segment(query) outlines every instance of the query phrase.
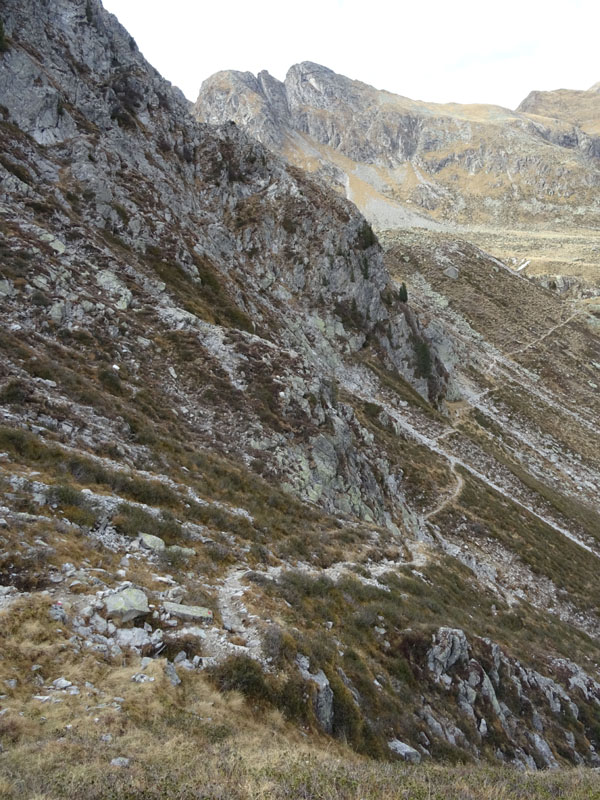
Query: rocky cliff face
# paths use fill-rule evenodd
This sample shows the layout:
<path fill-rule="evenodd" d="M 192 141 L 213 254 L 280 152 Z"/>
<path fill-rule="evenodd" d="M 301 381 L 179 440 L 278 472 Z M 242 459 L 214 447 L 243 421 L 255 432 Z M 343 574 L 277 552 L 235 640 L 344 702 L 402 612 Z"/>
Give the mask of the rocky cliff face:
<path fill-rule="evenodd" d="M 0 56 L 0 304 L 0 492 L 0 600 L 4 657 L 0 660 L 10 760 L 66 723 L 55 700 L 66 700 L 80 731 L 95 730 L 94 714 L 120 738 L 129 724 L 145 744 L 155 735 L 156 719 L 201 720 L 198 737 L 221 737 L 223 729 L 192 709 L 206 689 L 205 668 L 220 688 L 239 688 L 310 731 L 324 731 L 376 757 L 487 759 L 540 767 L 569 762 L 595 764 L 598 741 L 598 509 L 600 437 L 594 388 L 600 353 L 592 315 L 572 320 L 562 299 L 519 278 L 481 250 L 437 236 L 388 242 L 386 258 L 368 223 L 351 203 L 273 154 L 234 124 L 198 124 L 183 98 L 144 61 L 131 38 L 96 0 L 59 0 L 53 4 L 6 1 L 1 12 L 7 48 Z M 268 76 L 238 76 L 240 113 L 253 120 L 254 94 L 269 111 L 273 145 L 283 116 L 325 138 L 343 134 L 328 109 L 368 90 L 302 64 L 284 88 Z M 533 340 L 513 298 L 524 295 L 536 314 Z M 150 703 L 131 693 L 156 681 L 161 688 Z M 554 355 L 553 335 L 560 329 L 572 357 Z M 409 302 L 400 301 L 399 283 L 409 280 Z M 342 147 L 360 148 L 347 129 Z M 70 756 L 84 739 L 63 741 Z M 323 118 L 301 105 L 310 96 Z M 367 146 L 376 154 L 382 128 Z M 85 663 L 94 673 L 76 683 Z"/>
<path fill-rule="evenodd" d="M 44 41 L 43 18 L 9 17 L 5 28 L 15 43 L 3 57 L 2 97 L 5 109 L 5 189 L 29 202 L 33 237 L 46 237 L 46 251 L 55 254 L 56 267 L 47 262 L 43 250 L 32 254 L 48 304 L 23 313 L 21 297 L 13 282 L 19 271 L 6 272 L 5 303 L 21 315 L 21 329 L 115 325 L 103 301 L 112 300 L 129 326 L 136 317 L 136 311 L 154 303 L 156 316 L 166 328 L 194 331 L 199 324 L 224 323 L 245 331 L 237 344 L 218 333 L 211 357 L 231 362 L 233 389 L 243 391 L 247 381 L 239 370 L 246 359 L 238 348 L 262 351 L 273 340 L 309 371 L 321 375 L 317 382 L 286 388 L 283 374 L 280 394 L 290 409 L 300 403 L 311 418 L 313 413 L 302 393 L 320 396 L 343 368 L 343 360 L 364 348 L 378 349 L 390 369 L 403 371 L 433 403 L 442 402 L 446 375 L 437 358 L 428 375 L 419 375 L 414 343 L 425 343 L 411 310 L 398 303 L 370 227 L 354 208 L 279 162 L 233 125 L 215 130 L 193 124 L 183 98 L 145 65 L 129 36 L 108 16 L 92 11 L 90 21 L 70 2 L 55 9 L 73 41 L 60 34 L 43 59 L 18 46 L 21 36 L 35 42 Z M 105 268 L 97 272 L 79 271 L 90 225 Z M 285 436 L 274 458 L 296 473 L 302 447 L 292 456 Z M 117 267 L 109 252 L 117 245 L 127 254 L 127 268 Z M 239 441 L 237 434 L 227 438 L 244 452 L 261 441 Z M 35 221 L 35 204 L 45 202 L 50 193 L 49 210 Z M 315 399 L 315 420 L 325 421 L 327 415 Z M 59 74 L 65 57 L 70 65 L 65 77 Z M 6 209 L 7 220 L 13 219 L 14 210 Z M 90 297 L 82 300 L 82 283 Z M 17 124 L 19 138 L 11 136 Z"/>
<path fill-rule="evenodd" d="M 579 113 L 554 113 L 554 106 L 539 105 L 540 93 L 535 93 L 515 112 L 495 106 L 436 105 L 414 101 L 356 82 L 309 61 L 291 67 L 283 84 L 262 71 L 257 78 L 248 73 L 221 72 L 203 82 L 195 108 L 197 119 L 216 122 L 234 119 L 264 143 L 284 154 L 290 161 L 333 179 L 379 229 L 410 225 L 431 226 L 431 221 L 516 227 L 532 225 L 596 225 L 598 218 L 599 154 L 597 92 L 581 93 L 586 104 L 585 125 Z"/>

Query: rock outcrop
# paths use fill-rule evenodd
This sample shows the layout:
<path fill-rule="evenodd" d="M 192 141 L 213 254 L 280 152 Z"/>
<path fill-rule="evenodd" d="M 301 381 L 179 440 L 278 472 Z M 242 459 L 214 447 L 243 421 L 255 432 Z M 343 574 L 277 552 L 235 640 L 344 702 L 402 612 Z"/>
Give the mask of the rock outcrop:
<path fill-rule="evenodd" d="M 316 687 L 316 692 L 314 700 L 315 715 L 322 729 L 327 733 L 332 733 L 333 723 L 334 695 L 328 679 L 323 671 L 319 670 L 313 673 L 310 670 L 310 662 L 309 658 L 303 655 L 299 654 L 296 658 L 299 671 L 304 680 L 312 684 Z"/>
<path fill-rule="evenodd" d="M 544 736 L 545 732 L 555 735 L 557 726 L 562 727 L 566 719 L 577 721 L 580 715 L 579 703 L 594 696 L 600 704 L 600 685 L 575 665 L 559 659 L 551 668 L 556 677 L 548 677 L 506 656 L 499 646 L 488 639 L 477 640 L 472 648 L 462 630 L 439 629 L 434 636 L 434 643 L 427 655 L 428 668 L 433 678 L 457 697 L 457 710 L 473 731 L 468 736 L 475 751 L 479 742 L 492 735 L 492 729 L 503 731 L 510 744 L 509 748 L 500 748 L 504 758 L 526 768 L 554 768 L 558 766 L 555 754 Z M 554 739 L 560 750 L 569 749 L 576 764 L 581 759 L 600 764 L 595 748 L 587 744 L 583 752 L 581 741 L 576 745 L 573 733 L 565 727 L 562 741 Z M 421 715 L 426 722 L 431 736 L 441 736 L 454 746 L 459 742 L 466 746 L 463 733 L 451 724 L 442 725 L 426 709 Z M 477 649 L 479 659 L 468 656 L 473 649 Z"/>

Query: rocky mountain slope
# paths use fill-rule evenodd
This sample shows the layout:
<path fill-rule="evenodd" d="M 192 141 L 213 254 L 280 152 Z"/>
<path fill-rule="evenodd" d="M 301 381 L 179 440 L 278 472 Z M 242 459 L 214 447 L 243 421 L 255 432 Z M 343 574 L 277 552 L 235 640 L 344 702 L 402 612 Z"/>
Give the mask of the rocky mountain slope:
<path fill-rule="evenodd" d="M 273 154 L 237 126 L 198 124 L 183 97 L 146 64 L 132 39 L 96 0 L 59 0 L 51 4 L 7 0 L 0 11 L 5 37 L 0 62 L 0 350 L 0 574 L 1 786 L 8 798 L 46 791 L 61 797 L 73 763 L 88 759 L 90 771 L 77 776 L 91 798 L 127 766 L 134 783 L 157 786 L 175 766 L 154 740 L 211 746 L 238 735 L 235 719 L 249 713 L 214 691 L 238 689 L 261 714 L 263 735 L 297 743 L 302 736 L 383 759 L 506 762 L 532 768 L 598 763 L 600 713 L 597 560 L 600 556 L 597 372 L 600 368 L 600 342 L 589 314 L 574 315 L 562 298 L 519 277 L 482 251 L 439 234 L 386 240 L 386 254 L 355 205 Z M 515 299 L 525 297 L 536 318 L 525 326 Z M 142 770 L 148 752 L 157 759 L 156 774 Z M 401 281 L 409 282 L 408 302 L 402 300 Z"/>

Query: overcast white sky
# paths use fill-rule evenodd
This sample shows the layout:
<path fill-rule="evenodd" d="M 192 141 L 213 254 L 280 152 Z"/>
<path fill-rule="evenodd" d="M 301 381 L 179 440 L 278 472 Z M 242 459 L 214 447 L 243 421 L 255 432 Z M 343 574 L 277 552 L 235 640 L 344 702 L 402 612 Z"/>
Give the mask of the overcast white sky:
<path fill-rule="evenodd" d="M 599 36 L 600 4 L 597 0 L 560 0 L 504 0 L 498 4 L 474 0 L 413 0 L 410 4 L 397 0 L 304 0 L 290 3 L 266 0 L 103 0 L 106 9 L 116 14 L 135 39 L 146 58 L 190 99 L 195 101 L 202 80 L 219 70 L 234 69 L 256 73 L 263 68 L 282 80 L 290 65 L 305 60 L 315 61 L 349 77 L 415 99 L 440 102 L 488 102 L 514 108 L 532 89 L 587 88 L 600 80 Z"/>

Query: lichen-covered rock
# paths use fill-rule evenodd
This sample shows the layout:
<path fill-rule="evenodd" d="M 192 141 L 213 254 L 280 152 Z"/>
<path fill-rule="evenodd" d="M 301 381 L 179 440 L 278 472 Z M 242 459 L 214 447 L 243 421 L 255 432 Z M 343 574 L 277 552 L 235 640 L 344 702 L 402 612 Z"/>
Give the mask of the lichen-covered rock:
<path fill-rule="evenodd" d="M 141 590 L 134 587 L 129 587 L 109 596 L 105 600 L 106 617 L 111 618 L 115 618 L 125 623 L 149 613 L 148 599 L 145 593 Z"/>
<path fill-rule="evenodd" d="M 166 546 L 164 540 L 159 537 L 145 533 L 140 533 L 139 539 L 142 546 L 147 549 L 157 553 L 165 551 Z"/>
<path fill-rule="evenodd" d="M 163 601 L 163 607 L 165 611 L 176 618 L 191 622 L 211 622 L 213 619 L 213 611 L 204 607 L 186 605 L 168 601 Z"/>
<path fill-rule="evenodd" d="M 434 636 L 434 643 L 427 655 L 427 664 L 436 681 L 440 681 L 449 685 L 451 681 L 448 675 L 449 670 L 456 664 L 465 664 L 468 660 L 468 643 L 463 630 L 441 627 Z"/>
<path fill-rule="evenodd" d="M 554 756 L 546 740 L 537 733 L 533 732 L 530 736 L 531 741 L 537 753 L 547 768 L 557 768 L 558 765 Z"/>
<path fill-rule="evenodd" d="M 401 757 L 406 761 L 417 764 L 421 762 L 421 754 L 416 749 L 397 739 L 394 739 L 388 742 L 388 746 L 390 750 Z"/>

